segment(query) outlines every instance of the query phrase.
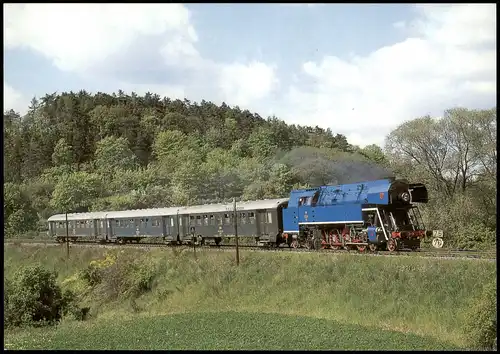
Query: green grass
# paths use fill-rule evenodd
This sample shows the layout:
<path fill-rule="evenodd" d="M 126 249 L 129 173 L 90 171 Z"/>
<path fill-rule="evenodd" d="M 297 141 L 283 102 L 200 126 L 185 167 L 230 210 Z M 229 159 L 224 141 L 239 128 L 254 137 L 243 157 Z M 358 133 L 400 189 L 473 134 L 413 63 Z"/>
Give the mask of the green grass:
<path fill-rule="evenodd" d="M 233 253 L 198 250 L 196 262 L 191 250 L 180 251 L 168 249 L 124 249 L 122 253 L 116 249 L 84 248 L 72 248 L 70 261 L 66 261 L 65 247 L 43 247 L 5 246 L 4 268 L 7 278 L 21 265 L 40 263 L 49 269 L 56 269 L 59 273 L 59 282 L 80 294 L 81 304 L 91 307 L 92 321 L 81 325 L 92 331 L 100 326 L 101 321 L 111 321 L 121 326 L 139 318 L 155 323 L 168 320 L 172 314 L 214 312 L 213 316 L 232 311 L 261 314 L 279 314 L 278 318 L 289 316 L 302 316 L 321 323 L 338 323 L 375 329 L 380 333 L 385 330 L 396 331 L 403 335 L 411 334 L 446 343 L 453 347 L 466 346 L 463 330 L 465 313 L 481 294 L 484 285 L 496 281 L 496 263 L 478 260 L 448 260 L 411 257 L 379 257 L 321 254 L 289 254 L 241 251 L 241 265 L 235 268 Z M 105 252 L 119 254 L 118 268 L 102 286 L 90 290 L 77 273 L 94 259 L 103 258 Z M 149 291 L 138 296 L 131 296 L 129 290 L 146 273 L 153 280 Z M 281 333 L 283 344 L 288 340 L 286 333 Z M 71 331 L 72 325 L 56 331 Z M 122 268 L 132 263 L 134 268 Z"/>
<path fill-rule="evenodd" d="M 4 346 L 8 349 L 131 349 L 139 350 L 166 349 L 222 350 L 237 349 L 267 349 L 271 350 L 282 349 L 309 349 L 358 350 L 363 349 L 386 350 L 434 350 L 461 349 L 430 339 L 415 335 L 339 323 L 334 321 L 313 319 L 308 317 L 249 313 L 225 312 L 227 313 L 189 313 L 116 322 L 105 321 L 94 324 L 66 323 L 55 329 L 37 329 L 28 333 L 24 331 L 13 331 L 7 334 Z"/>

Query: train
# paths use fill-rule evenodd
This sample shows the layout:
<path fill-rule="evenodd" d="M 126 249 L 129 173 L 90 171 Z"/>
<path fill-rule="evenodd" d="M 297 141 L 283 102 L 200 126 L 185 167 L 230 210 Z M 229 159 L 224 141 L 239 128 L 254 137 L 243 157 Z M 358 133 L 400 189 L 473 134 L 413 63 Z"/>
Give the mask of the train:
<path fill-rule="evenodd" d="M 377 180 L 338 185 L 329 185 L 311 188 L 291 190 L 289 198 L 270 199 L 189 206 L 130 210 L 57 214 L 48 218 L 48 235 L 59 242 L 84 240 L 92 242 L 134 243 L 153 238 L 170 245 L 190 245 L 194 244 L 219 246 L 233 242 L 235 235 L 253 245 L 264 247 L 281 247 L 338 250 L 343 249 L 363 251 L 386 250 L 392 252 L 404 249 L 414 251 L 420 249 L 422 240 L 432 237 L 432 247 L 441 248 L 443 243 L 443 230 L 426 230 L 418 205 L 428 202 L 428 192 L 424 183 L 410 183 L 402 179 L 386 178 Z"/>

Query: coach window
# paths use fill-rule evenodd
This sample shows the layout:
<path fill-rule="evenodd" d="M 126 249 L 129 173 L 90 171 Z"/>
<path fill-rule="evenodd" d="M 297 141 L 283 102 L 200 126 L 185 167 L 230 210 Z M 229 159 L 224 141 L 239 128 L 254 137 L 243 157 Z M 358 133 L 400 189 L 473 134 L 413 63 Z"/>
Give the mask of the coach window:
<path fill-rule="evenodd" d="M 215 220 L 214 215 L 210 215 L 210 225 L 215 225 Z"/>
<path fill-rule="evenodd" d="M 197 225 L 201 225 L 202 223 L 201 217 L 202 216 L 198 215 L 196 217 L 196 223 Z"/>
<path fill-rule="evenodd" d="M 246 213 L 240 213 L 240 223 L 242 224 L 246 224 Z"/>
<path fill-rule="evenodd" d="M 248 215 L 250 224 L 254 224 L 255 222 L 255 216 L 254 212 L 249 212 Z"/>
<path fill-rule="evenodd" d="M 208 215 L 203 215 L 203 217 L 204 225 L 208 225 L 209 223 Z"/>
<path fill-rule="evenodd" d="M 191 215 L 190 218 L 190 225 L 194 226 L 195 224 L 195 216 Z"/>
<path fill-rule="evenodd" d="M 269 212 L 267 214 L 267 222 L 268 224 L 272 224 L 272 214 L 273 213 Z"/>
<path fill-rule="evenodd" d="M 224 223 L 226 224 L 230 224 L 230 215 L 228 214 L 224 214 Z"/>
<path fill-rule="evenodd" d="M 223 225 L 223 220 L 222 215 L 218 214 L 220 215 L 217 215 L 218 224 L 221 225 Z"/>

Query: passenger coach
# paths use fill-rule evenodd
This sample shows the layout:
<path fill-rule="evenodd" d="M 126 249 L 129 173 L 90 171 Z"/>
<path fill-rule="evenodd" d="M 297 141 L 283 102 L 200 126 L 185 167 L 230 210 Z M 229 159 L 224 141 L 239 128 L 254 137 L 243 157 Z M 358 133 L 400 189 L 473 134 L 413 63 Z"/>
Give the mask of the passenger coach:
<path fill-rule="evenodd" d="M 239 202 L 236 206 L 236 216 L 234 215 L 233 204 L 213 204 L 184 207 L 158 208 L 122 211 L 96 212 L 68 214 L 68 236 L 71 241 L 83 240 L 101 242 L 138 242 L 142 239 L 155 238 L 161 238 L 167 243 L 183 244 L 192 242 L 193 234 L 201 244 L 207 242 L 219 244 L 225 239 L 230 239 L 234 237 L 234 217 L 236 217 L 238 235 L 243 237 L 254 238 L 256 242 L 277 245 L 281 242 L 281 235 L 283 231 L 282 210 L 287 204 L 288 198 Z M 48 219 L 50 235 L 60 242 L 65 240 L 67 234 L 65 213 L 52 216 Z"/>

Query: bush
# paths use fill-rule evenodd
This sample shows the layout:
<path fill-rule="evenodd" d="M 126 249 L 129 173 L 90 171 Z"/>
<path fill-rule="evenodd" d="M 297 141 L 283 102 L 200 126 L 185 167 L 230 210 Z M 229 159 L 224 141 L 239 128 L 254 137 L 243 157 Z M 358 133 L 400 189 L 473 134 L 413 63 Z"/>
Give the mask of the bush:
<path fill-rule="evenodd" d="M 73 301 L 74 295 L 68 292 L 64 293 L 56 282 L 57 273 L 48 271 L 39 266 L 30 266 L 22 268 L 15 274 L 14 281 L 6 281 L 5 285 L 4 300 L 4 314 L 5 318 L 4 327 L 31 325 L 40 325 L 53 324 L 59 321 L 67 308 L 69 308 Z"/>
<path fill-rule="evenodd" d="M 116 256 L 106 253 L 104 260 L 95 260 L 91 261 L 88 267 L 82 270 L 81 275 L 83 279 L 87 282 L 89 286 L 94 287 L 102 282 L 103 270 L 115 264 L 116 260 Z"/>
<path fill-rule="evenodd" d="M 496 283 L 493 282 L 486 285 L 481 296 L 475 300 L 470 310 L 467 314 L 465 329 L 465 334 L 470 347 L 474 349 L 482 349 L 491 350 L 496 346 L 497 328 L 497 318 Z"/>
<path fill-rule="evenodd" d="M 98 297 L 107 301 L 112 301 L 122 297 L 136 298 L 152 290 L 155 285 L 155 277 L 157 269 L 154 263 L 134 258 L 134 255 L 125 255 L 121 253 L 115 254 L 106 253 L 104 259 L 94 260 L 81 272 L 81 277 L 93 290 Z"/>

